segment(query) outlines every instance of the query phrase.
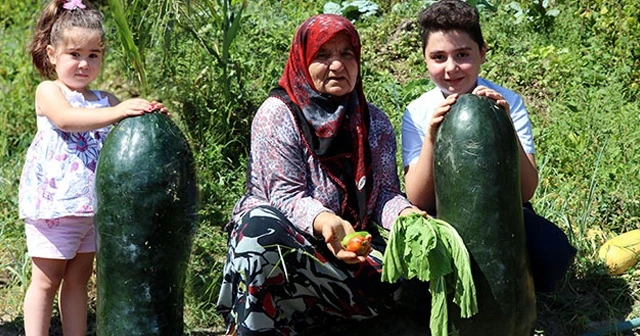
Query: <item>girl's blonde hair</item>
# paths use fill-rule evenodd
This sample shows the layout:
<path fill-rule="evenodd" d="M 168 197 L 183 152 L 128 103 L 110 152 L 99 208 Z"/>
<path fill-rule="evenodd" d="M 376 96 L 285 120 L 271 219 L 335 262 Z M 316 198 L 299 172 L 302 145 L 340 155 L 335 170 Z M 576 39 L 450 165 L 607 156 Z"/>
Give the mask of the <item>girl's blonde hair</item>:
<path fill-rule="evenodd" d="M 101 48 L 104 49 L 104 43 L 105 33 L 102 25 L 103 15 L 93 6 L 85 0 L 83 2 L 85 9 L 77 7 L 70 9 L 66 9 L 63 7 L 69 0 L 52 0 L 44 9 L 37 22 L 33 39 L 29 44 L 28 49 L 31 54 L 33 64 L 42 76 L 51 79 L 55 79 L 55 67 L 49 60 L 46 49 L 48 45 L 58 46 L 63 40 L 65 31 L 75 27 L 95 30 L 99 32 L 102 41 Z"/>

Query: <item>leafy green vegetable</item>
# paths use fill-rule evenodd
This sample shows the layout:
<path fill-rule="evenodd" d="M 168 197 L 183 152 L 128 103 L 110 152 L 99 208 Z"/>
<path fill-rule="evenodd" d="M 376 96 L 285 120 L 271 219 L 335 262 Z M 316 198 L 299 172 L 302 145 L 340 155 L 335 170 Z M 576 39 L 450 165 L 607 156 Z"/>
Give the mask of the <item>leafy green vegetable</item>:
<path fill-rule="evenodd" d="M 468 318 L 477 313 L 476 291 L 471 271 L 470 258 L 464 242 L 453 227 L 445 221 L 431 218 L 426 218 L 418 214 L 412 214 L 405 216 L 400 216 L 394 223 L 386 250 L 383 258 L 382 281 L 393 283 L 401 279 L 417 279 L 430 282 L 429 290 L 432 295 L 430 325 L 432 336 L 446 336 L 448 332 L 448 313 L 446 301 L 446 285 L 445 276 L 453 273 L 455 280 L 454 302 L 461 308 L 461 317 Z"/>
<path fill-rule="evenodd" d="M 341 15 L 347 18 L 353 22 L 359 19 L 375 15 L 378 13 L 379 7 L 375 2 L 363 0 L 354 0 L 350 1 L 342 1 L 340 4 L 332 1 L 327 2 L 324 6 L 324 14 L 334 14 Z"/>

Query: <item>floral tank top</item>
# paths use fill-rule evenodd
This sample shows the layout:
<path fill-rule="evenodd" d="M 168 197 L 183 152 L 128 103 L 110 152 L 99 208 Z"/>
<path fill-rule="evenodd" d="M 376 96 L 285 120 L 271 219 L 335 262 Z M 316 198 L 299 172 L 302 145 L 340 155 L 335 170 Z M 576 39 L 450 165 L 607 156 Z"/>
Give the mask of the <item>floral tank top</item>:
<path fill-rule="evenodd" d="M 37 132 L 28 150 L 20 181 L 19 192 L 19 212 L 20 218 L 38 219 L 49 219 L 70 216 L 94 216 L 94 176 L 100 151 L 111 126 L 85 132 L 67 132 L 59 129 L 45 116 L 37 115 Z M 84 97 L 80 92 L 62 89 L 71 106 L 76 107 L 94 108 L 109 107 L 108 97 L 102 97 L 99 91 L 93 91 L 99 99 L 95 101 L 86 101 Z M 101 113 L 92 111 L 88 113 Z"/>

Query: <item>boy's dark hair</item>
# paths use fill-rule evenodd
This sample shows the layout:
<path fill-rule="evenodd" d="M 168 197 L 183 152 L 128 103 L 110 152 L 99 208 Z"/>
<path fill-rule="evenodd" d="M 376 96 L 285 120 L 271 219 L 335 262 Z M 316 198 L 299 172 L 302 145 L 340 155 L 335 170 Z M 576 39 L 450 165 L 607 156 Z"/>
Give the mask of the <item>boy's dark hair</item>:
<path fill-rule="evenodd" d="M 418 17 L 418 22 L 421 29 L 422 50 L 424 54 L 429 37 L 432 32 L 456 30 L 460 30 L 465 32 L 478 44 L 479 48 L 483 47 L 485 43 L 483 38 L 479 20 L 479 14 L 477 9 L 473 6 L 461 0 L 441 0 L 430 5 L 421 12 Z"/>

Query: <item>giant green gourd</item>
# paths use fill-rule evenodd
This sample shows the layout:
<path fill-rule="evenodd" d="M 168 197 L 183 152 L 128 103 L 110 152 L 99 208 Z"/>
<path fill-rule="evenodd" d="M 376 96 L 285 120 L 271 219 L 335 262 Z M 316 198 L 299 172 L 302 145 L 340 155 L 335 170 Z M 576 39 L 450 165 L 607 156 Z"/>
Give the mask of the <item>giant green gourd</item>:
<path fill-rule="evenodd" d="M 454 305 L 450 319 L 461 335 L 491 335 L 528 336 L 532 334 L 536 317 L 534 288 L 525 247 L 525 238 L 520 187 L 519 150 L 515 131 L 508 115 L 490 99 L 470 94 L 460 96 L 447 114 L 438 131 L 434 151 L 434 179 L 436 195 L 436 208 L 438 217 L 454 226 L 462 238 L 472 258 L 472 271 L 477 291 L 478 314 L 468 319 L 459 319 Z"/>
<path fill-rule="evenodd" d="M 183 307 L 185 278 L 196 222 L 196 207 L 197 191 L 193 160 L 189 146 L 180 130 L 166 115 L 159 113 L 148 113 L 141 116 L 124 119 L 110 132 L 102 149 L 96 173 L 96 179 L 97 289 L 96 329 L 99 336 L 134 335 L 161 335 L 174 336 L 183 334 Z"/>

